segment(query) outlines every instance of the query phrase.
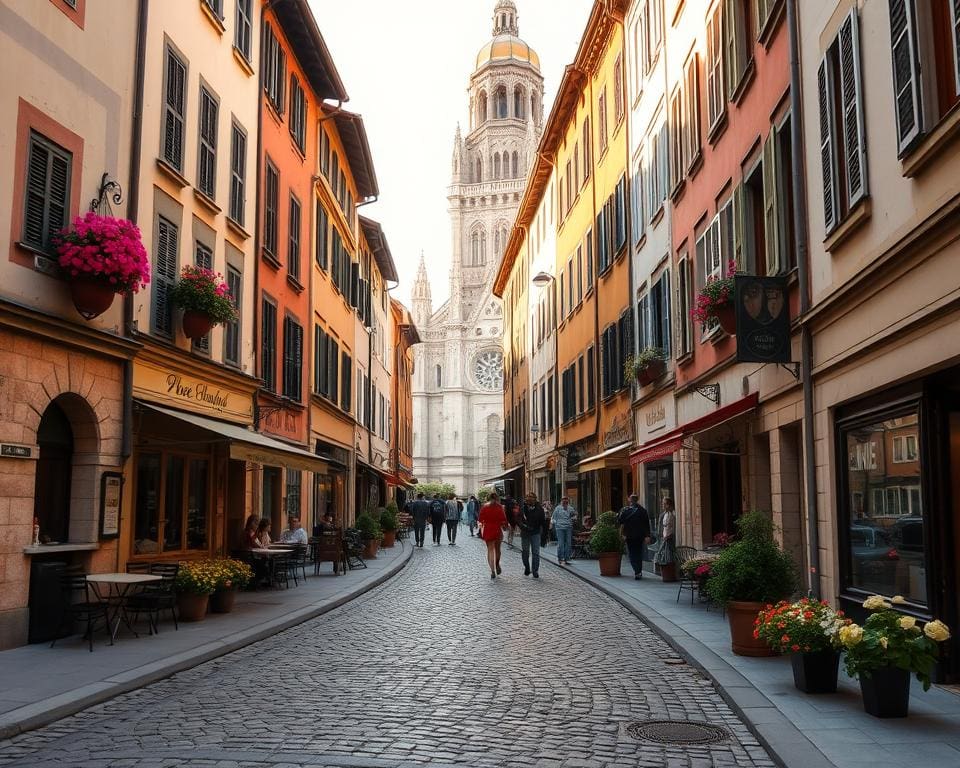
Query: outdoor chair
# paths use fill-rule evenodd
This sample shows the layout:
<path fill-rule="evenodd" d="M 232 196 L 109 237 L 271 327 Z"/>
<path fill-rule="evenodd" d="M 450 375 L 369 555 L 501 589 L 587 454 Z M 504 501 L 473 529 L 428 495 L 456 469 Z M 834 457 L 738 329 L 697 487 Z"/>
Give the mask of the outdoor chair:
<path fill-rule="evenodd" d="M 322 562 L 331 562 L 333 566 L 334 576 L 341 572 L 345 573 L 347 569 L 344 540 L 340 529 L 325 531 L 311 541 L 311 554 L 314 565 L 314 575 L 320 575 L 320 566 Z"/>
<path fill-rule="evenodd" d="M 130 595 L 127 599 L 124 608 L 127 613 L 133 615 L 135 622 L 141 613 L 147 614 L 150 634 L 159 634 L 159 622 L 161 615 L 164 611 L 169 611 L 176 631 L 179 629 L 176 612 L 175 580 L 179 570 L 179 563 L 169 563 L 163 562 L 150 564 L 149 573 L 161 576 L 163 580 L 144 585 L 140 592 Z"/>
<path fill-rule="evenodd" d="M 72 628 L 74 622 L 85 624 L 84 637 L 88 639 L 90 653 L 93 651 L 93 631 L 101 620 L 113 646 L 113 642 L 107 601 L 90 600 L 90 589 L 84 573 L 73 571 L 65 571 L 60 578 L 62 605 L 61 623 L 50 646 L 52 649 L 58 637 L 67 636 L 62 633 Z"/>
<path fill-rule="evenodd" d="M 298 572 L 300 572 L 305 583 L 307 576 L 306 570 L 307 556 L 307 546 L 302 544 L 295 544 L 291 545 L 293 552 L 286 556 L 289 575 L 293 577 L 296 586 L 299 586 L 298 576 Z"/>
<path fill-rule="evenodd" d="M 151 571 L 152 563 L 148 562 L 128 562 L 126 566 L 126 572 L 132 574 L 149 574 Z"/>
<path fill-rule="evenodd" d="M 687 575 L 683 567 L 685 563 L 696 556 L 696 551 L 693 547 L 687 546 L 678 546 L 675 550 L 675 558 L 680 581 L 676 602 L 679 603 L 680 596 L 684 590 L 690 590 L 691 596 L 691 605 L 693 605 L 695 595 L 699 589 L 699 583 L 697 579 L 693 574 Z"/>
<path fill-rule="evenodd" d="M 368 568 L 363 557 L 364 543 L 361 535 L 359 531 L 355 529 L 347 529 L 344 533 L 344 538 L 345 552 L 347 564 L 349 569 Z"/>
<path fill-rule="evenodd" d="M 272 556 L 268 562 L 271 570 L 270 577 L 271 584 L 279 587 L 282 583 L 285 589 L 289 589 L 290 571 L 290 557 L 285 554 L 280 554 Z"/>

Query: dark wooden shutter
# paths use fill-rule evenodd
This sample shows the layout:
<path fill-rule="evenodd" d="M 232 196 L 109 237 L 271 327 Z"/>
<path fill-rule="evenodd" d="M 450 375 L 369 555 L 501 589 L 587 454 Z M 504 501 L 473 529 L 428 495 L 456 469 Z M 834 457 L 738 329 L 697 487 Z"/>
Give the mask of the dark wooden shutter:
<path fill-rule="evenodd" d="M 351 262 L 349 272 L 349 294 L 351 307 L 355 308 L 359 308 L 359 293 L 360 287 L 359 264 L 355 262 Z"/>
<path fill-rule="evenodd" d="M 895 110 L 898 134 L 898 148 L 901 155 L 908 150 L 923 131 L 920 94 L 920 73 L 917 44 L 916 8 L 913 0 L 889 0 L 889 13 L 890 19 Z"/>
<path fill-rule="evenodd" d="M 225 360 L 230 363 L 239 364 L 240 321 L 237 319 L 225 324 Z M 241 273 L 228 265 L 226 273 L 227 282 L 235 308 L 239 310 L 242 302 L 242 280 Z"/>
<path fill-rule="evenodd" d="M 173 331 L 172 322 L 172 307 L 169 300 L 169 293 L 176 279 L 178 244 L 178 227 L 174 224 L 161 216 L 157 218 L 157 243 L 151 280 L 153 287 L 153 324 L 155 333 L 171 336 Z"/>
<path fill-rule="evenodd" d="M 839 29 L 839 48 L 841 99 L 843 118 L 843 135 L 845 154 L 848 201 L 850 209 L 868 193 L 865 128 L 863 114 L 863 98 L 861 72 L 859 27 L 857 9 L 853 8 Z"/>
<path fill-rule="evenodd" d="M 287 267 L 289 275 L 295 280 L 299 280 L 300 276 L 300 244 L 301 222 L 301 207 L 299 201 L 291 195 L 289 203 L 288 252 Z"/>
<path fill-rule="evenodd" d="M 195 260 L 196 266 L 206 269 L 212 270 L 213 266 L 213 255 L 211 250 L 206 246 L 200 243 L 196 243 L 195 254 Z M 206 353 L 210 350 L 210 334 L 208 334 L 193 342 L 194 348 Z"/>
<path fill-rule="evenodd" d="M 340 400 L 341 409 L 349 413 L 351 410 L 352 386 L 352 359 L 346 352 L 342 352 L 342 363 L 343 373 Z"/>
<path fill-rule="evenodd" d="M 826 55 L 821 61 L 818 71 L 818 86 L 820 145 L 824 210 L 824 228 L 826 233 L 831 232 L 839 221 L 838 211 L 839 205 L 837 188 L 838 184 L 837 163 L 833 140 L 835 123 L 833 111 L 831 66 Z"/>
<path fill-rule="evenodd" d="M 957 92 L 960 93 L 960 0 L 951 0 L 950 7 L 951 31 L 953 46 L 953 54 L 954 72 L 956 80 L 955 85 Z"/>
<path fill-rule="evenodd" d="M 244 222 L 246 145 L 246 136 L 237 124 L 233 124 L 232 129 L 231 156 L 231 182 L 229 208 L 229 215 L 237 223 L 243 226 Z"/>
<path fill-rule="evenodd" d="M 51 236 L 66 226 L 68 217 L 72 155 L 51 144 L 35 134 L 31 134 L 28 156 L 28 164 L 24 205 L 23 242 L 36 248 L 45 250 L 49 249 Z"/>
<path fill-rule="evenodd" d="M 215 99 L 204 87 L 200 89 L 200 98 L 198 167 L 198 188 L 210 198 L 214 198 L 216 193 L 216 155 L 218 123 L 218 105 Z"/>
<path fill-rule="evenodd" d="M 328 267 L 328 218 L 326 212 L 319 201 L 316 202 L 316 218 L 317 224 L 316 241 L 315 245 L 316 249 L 315 259 L 317 264 L 322 270 L 326 271 Z"/>
<path fill-rule="evenodd" d="M 669 358 L 671 351 L 671 283 L 670 274 L 669 270 L 664 272 L 659 283 L 661 292 L 661 310 L 660 325 L 662 354 L 665 358 Z"/>
<path fill-rule="evenodd" d="M 164 122 L 164 159 L 179 171 L 183 171 L 183 157 L 186 66 L 171 49 L 167 47 L 166 52 L 167 59 Z"/>

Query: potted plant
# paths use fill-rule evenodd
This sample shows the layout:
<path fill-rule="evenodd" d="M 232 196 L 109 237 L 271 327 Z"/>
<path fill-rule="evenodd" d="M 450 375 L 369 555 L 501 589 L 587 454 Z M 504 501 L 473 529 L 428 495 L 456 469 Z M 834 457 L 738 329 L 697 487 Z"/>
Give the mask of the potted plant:
<path fill-rule="evenodd" d="M 209 560 L 198 560 L 181 562 L 174 582 L 177 599 L 178 615 L 181 621 L 200 621 L 204 619 L 208 608 L 209 596 L 217 590 L 218 580 L 215 570 L 211 568 Z"/>
<path fill-rule="evenodd" d="M 380 526 L 382 530 L 382 546 L 389 549 L 395 545 L 397 526 L 398 528 L 398 510 L 395 502 L 391 501 L 381 510 L 380 517 Z"/>
<path fill-rule="evenodd" d="M 725 277 L 711 277 L 700 290 L 696 298 L 695 306 L 691 311 L 692 318 L 703 325 L 710 324 L 713 320 L 717 321 L 725 333 L 732 335 L 736 333 L 736 324 L 734 302 L 734 275 L 736 271 L 736 262 L 732 259 L 727 265 Z"/>
<path fill-rule="evenodd" d="M 826 601 L 817 601 L 804 598 L 796 602 L 782 601 L 761 611 L 755 620 L 754 636 L 763 640 L 774 650 L 790 655 L 795 687 L 806 693 L 835 693 L 837 688 L 837 676 L 840 654 L 839 631 L 851 621 L 845 618 L 843 612 L 833 610 Z"/>
<path fill-rule="evenodd" d="M 210 598 L 209 603 L 210 611 L 214 613 L 228 613 L 232 611 L 235 602 L 237 591 L 246 587 L 253 578 L 252 568 L 244 562 L 230 558 L 223 558 L 212 562 L 211 567 L 217 579 L 217 588 Z"/>
<path fill-rule="evenodd" d="M 726 607 L 731 634 L 733 652 L 739 655 L 754 656 L 774 655 L 774 651 L 761 639 L 754 637 L 754 621 L 761 609 L 790 595 L 795 589 L 796 581 L 794 565 L 788 555 L 782 551 L 773 538 L 774 525 L 764 512 L 754 511 L 742 515 L 737 522 L 739 538 L 722 551 L 712 564 L 710 577 L 705 586 L 706 593 L 713 601 Z"/>
<path fill-rule="evenodd" d="M 369 511 L 366 511 L 357 516 L 355 527 L 360 532 L 361 536 L 365 543 L 365 546 L 363 555 L 364 559 L 375 559 L 381 536 L 381 528 L 379 523 Z"/>
<path fill-rule="evenodd" d="M 183 268 L 180 278 L 170 291 L 169 295 L 172 303 L 183 311 L 182 325 L 184 333 L 188 338 L 195 340 L 202 338 L 216 325 L 229 322 L 237 318 L 236 306 L 222 275 L 205 268 L 189 265 Z"/>
<path fill-rule="evenodd" d="M 600 515 L 591 532 L 589 543 L 589 548 L 598 558 L 601 576 L 619 576 L 624 545 L 616 520 L 616 515 L 611 510 Z"/>
<path fill-rule="evenodd" d="M 638 386 L 646 386 L 663 375 L 666 369 L 665 363 L 661 350 L 651 347 L 647 347 L 635 355 L 628 356 L 625 362 L 625 378 L 629 381 L 635 381 Z"/>
<path fill-rule="evenodd" d="M 136 293 L 150 281 L 150 263 L 137 226 L 128 220 L 102 216 L 91 212 L 73 220 L 71 229 L 62 231 L 54 236 L 54 245 L 62 272 L 68 280 L 73 302 L 79 314 L 89 321 L 109 309 L 117 293 Z"/>
<path fill-rule="evenodd" d="M 851 623 L 839 629 L 839 637 L 845 652 L 845 666 L 849 675 L 859 679 L 865 712 L 880 718 L 906 717 L 909 709 L 910 675 L 914 674 L 927 691 L 931 684 L 931 673 L 939 655 L 938 644 L 951 638 L 949 628 L 938 619 L 925 623 L 922 628 L 915 617 L 905 615 L 893 609 L 893 605 L 907 602 L 899 595 L 889 599 L 874 595 L 863 601 L 863 607 L 872 612 L 862 625 Z"/>

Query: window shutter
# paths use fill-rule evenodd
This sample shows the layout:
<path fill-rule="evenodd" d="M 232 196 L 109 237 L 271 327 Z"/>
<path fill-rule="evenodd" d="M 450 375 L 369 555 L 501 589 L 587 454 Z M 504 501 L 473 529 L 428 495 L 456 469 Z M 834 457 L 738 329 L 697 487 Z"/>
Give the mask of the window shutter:
<path fill-rule="evenodd" d="M 669 358 L 671 350 L 671 335 L 670 331 L 671 323 L 671 299 L 670 272 L 665 270 L 660 281 L 661 299 L 661 314 L 660 321 L 661 327 L 662 353 L 665 358 Z"/>
<path fill-rule="evenodd" d="M 766 275 L 776 275 L 781 271 L 780 254 L 780 236 L 778 224 L 778 199 L 777 180 L 779 176 L 776 166 L 777 159 L 775 130 L 772 128 L 763 147 L 763 195 L 764 217 L 764 236 L 766 256 Z"/>
<path fill-rule="evenodd" d="M 841 27 L 839 34 L 841 94 L 848 200 L 851 208 L 868 193 L 865 130 L 863 112 L 863 99 L 860 63 L 860 43 L 857 11 L 854 7 Z"/>
<path fill-rule="evenodd" d="M 350 304 L 353 308 L 357 308 L 359 305 L 358 301 L 359 297 L 359 265 L 355 262 L 351 262 L 349 270 L 350 277 L 349 280 Z"/>
<path fill-rule="evenodd" d="M 745 194 L 743 184 L 739 184 L 734 190 L 732 204 L 733 254 L 721 253 L 720 257 L 722 270 L 725 274 L 727 267 L 727 262 L 731 259 L 735 261 L 738 269 L 743 269 L 753 272 L 754 264 L 746 264 L 745 240 L 746 234 L 746 215 Z"/>
<path fill-rule="evenodd" d="M 69 203 L 71 157 L 33 135 L 30 140 L 24 212 L 23 242 L 41 249 L 49 248 L 51 236 L 66 225 Z"/>
<path fill-rule="evenodd" d="M 739 81 L 738 67 L 737 38 L 736 32 L 737 26 L 736 20 L 738 0 L 725 0 L 722 20 L 723 34 L 723 63 L 727 88 L 726 95 L 727 100 L 731 100 L 735 88 Z"/>
<path fill-rule="evenodd" d="M 294 349 L 293 360 L 292 390 L 291 395 L 294 400 L 299 402 L 302 398 L 302 378 L 303 356 L 303 328 L 295 323 L 293 326 L 293 345 Z"/>
<path fill-rule="evenodd" d="M 345 351 L 342 355 L 342 361 L 343 375 L 340 404 L 342 409 L 347 412 L 351 412 L 352 380 L 352 360 Z M 336 400 L 336 390 L 332 394 L 332 399 Z"/>
<path fill-rule="evenodd" d="M 176 55 L 168 48 L 167 53 L 167 77 L 165 101 L 164 159 L 178 170 L 183 170 L 184 105 L 185 67 Z"/>
<path fill-rule="evenodd" d="M 197 243 L 195 251 L 195 260 L 196 266 L 210 270 L 213 268 L 213 260 L 212 251 L 202 244 Z M 210 333 L 194 342 L 195 348 L 204 352 L 208 352 L 210 348 Z"/>
<path fill-rule="evenodd" d="M 176 226 L 162 217 L 158 217 L 157 228 L 157 246 L 154 261 L 154 269 L 151 278 L 153 285 L 153 309 L 154 331 L 167 336 L 172 335 L 172 309 L 169 299 L 169 292 L 176 278 L 176 271 L 178 244 L 178 230 Z"/>
<path fill-rule="evenodd" d="M 960 93 L 960 0 L 951 0 L 950 6 L 951 28 L 953 47 L 954 70 L 955 74 L 957 91 Z"/>
<path fill-rule="evenodd" d="M 833 141 L 835 123 L 834 119 L 831 83 L 832 79 L 831 68 L 825 56 L 818 69 L 818 87 L 821 165 L 822 172 L 824 207 L 824 221 L 825 233 L 831 232 L 838 223 L 838 210 L 839 204 L 837 186 L 838 182 L 837 163 Z"/>
<path fill-rule="evenodd" d="M 919 136 L 923 128 L 920 95 L 920 74 L 917 44 L 917 16 L 913 0 L 889 0 L 894 94 L 898 136 L 898 148 L 901 156 Z M 953 0 L 951 4 L 955 23 L 957 10 L 957 1 Z M 954 23 L 954 36 L 958 32 Z"/>

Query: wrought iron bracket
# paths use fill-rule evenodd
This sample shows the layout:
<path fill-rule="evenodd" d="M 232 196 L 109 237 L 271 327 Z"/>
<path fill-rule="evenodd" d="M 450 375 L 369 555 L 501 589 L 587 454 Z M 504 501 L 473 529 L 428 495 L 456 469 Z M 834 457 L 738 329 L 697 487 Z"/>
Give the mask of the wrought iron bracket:
<path fill-rule="evenodd" d="M 713 384 L 701 385 L 696 387 L 695 389 L 697 393 L 718 405 L 720 404 L 720 386 L 718 382 Z"/>
<path fill-rule="evenodd" d="M 264 420 L 284 410 L 283 406 L 262 406 L 256 403 L 255 408 L 255 426 L 259 427 Z"/>
<path fill-rule="evenodd" d="M 90 206 L 91 212 L 103 215 L 103 209 L 105 205 L 109 209 L 111 205 L 120 205 L 123 201 L 122 187 L 119 183 L 109 178 L 109 173 L 103 172 L 98 190 L 97 197 L 91 201 Z"/>
<path fill-rule="evenodd" d="M 800 377 L 800 363 L 794 362 L 788 363 L 780 363 L 778 366 L 786 370 L 793 376 L 795 380 L 799 381 Z"/>

